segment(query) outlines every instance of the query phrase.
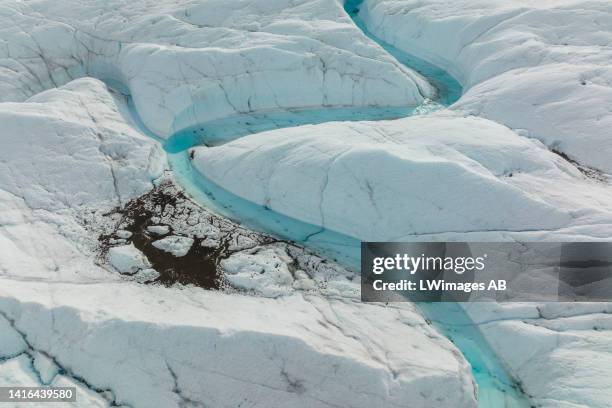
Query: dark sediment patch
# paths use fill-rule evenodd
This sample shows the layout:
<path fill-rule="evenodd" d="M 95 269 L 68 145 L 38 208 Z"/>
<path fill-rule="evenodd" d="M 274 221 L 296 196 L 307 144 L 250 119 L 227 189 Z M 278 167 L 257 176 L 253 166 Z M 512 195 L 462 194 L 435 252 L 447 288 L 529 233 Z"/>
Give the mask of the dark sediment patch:
<path fill-rule="evenodd" d="M 550 150 L 568 162 L 575 166 L 582 174 L 591 179 L 601 182 L 609 182 L 607 175 L 601 171 L 584 165 L 571 158 L 565 153 L 554 148 Z"/>
<path fill-rule="evenodd" d="M 152 266 L 160 275 L 156 282 L 167 285 L 171 285 L 175 283 L 192 284 L 208 289 L 218 289 L 221 283 L 217 265 L 218 261 L 226 256 L 224 247 L 210 248 L 201 246 L 202 239 L 194 238 L 193 244 L 186 255 L 179 257 L 153 246 L 153 242 L 167 235 L 156 235 L 148 231 L 147 227 L 155 225 L 152 221 L 154 212 L 149 209 L 149 205 L 160 206 L 163 212 L 169 204 L 176 208 L 177 197 L 170 196 L 161 191 L 155 190 L 148 195 L 129 203 L 124 214 L 131 222 L 124 228 L 132 233 L 131 241 L 135 247 L 145 255 Z"/>
<path fill-rule="evenodd" d="M 105 259 L 110 248 L 117 245 L 125 245 L 131 243 L 147 258 L 152 268 L 159 273 L 159 277 L 150 282 L 170 286 L 174 284 L 194 285 L 207 289 L 219 289 L 226 288 L 219 262 L 236 252 L 249 249 L 249 245 L 238 245 L 238 240 L 242 236 L 235 225 L 224 225 L 222 232 L 215 237 L 215 244 L 211 246 L 209 241 L 202 245 L 208 237 L 178 230 L 169 224 L 170 231 L 164 235 L 149 231 L 147 227 L 159 225 L 159 219 L 163 217 L 188 218 L 193 211 L 198 211 L 183 192 L 179 191 L 169 182 L 164 182 L 146 194 L 130 201 L 124 207 L 113 210 L 108 216 L 119 215 L 119 221 L 111 232 L 99 236 L 101 259 Z M 185 256 L 176 256 L 153 245 L 155 241 L 171 235 L 193 238 L 193 244 Z M 199 213 L 204 214 L 205 222 L 209 225 L 220 224 L 218 218 L 199 209 Z M 256 245 L 264 245 L 275 241 L 272 237 L 259 236 L 255 241 Z M 122 239 L 117 232 L 121 230 L 129 231 L 132 235 L 128 238 Z"/>

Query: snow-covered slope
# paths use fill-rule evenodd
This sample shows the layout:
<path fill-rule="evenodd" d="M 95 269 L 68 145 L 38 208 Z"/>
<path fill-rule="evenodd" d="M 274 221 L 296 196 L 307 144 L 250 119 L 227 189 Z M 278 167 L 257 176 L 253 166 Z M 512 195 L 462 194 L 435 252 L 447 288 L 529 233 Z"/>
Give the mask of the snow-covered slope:
<path fill-rule="evenodd" d="M 594 216 L 612 221 L 612 193 L 609 188 L 586 179 L 573 165 L 544 148 L 539 142 L 520 137 L 508 129 L 485 119 L 460 117 L 447 111 L 435 114 L 385 122 L 334 123 L 277 130 L 246 137 L 221 146 L 195 148 L 194 160 L 196 168 L 212 181 L 247 199 L 289 216 L 367 241 L 406 240 L 411 236 L 447 232 L 550 230 L 580 223 L 591 223 Z"/>
<path fill-rule="evenodd" d="M 612 139 L 609 131 L 612 127 L 612 114 L 609 109 L 612 104 L 612 8 L 607 0 L 551 0 L 534 2 L 527 0 L 503 1 L 460 0 L 451 2 L 441 0 L 365 0 L 360 14 L 371 31 L 397 47 L 418 54 L 443 65 L 460 79 L 467 91 L 453 108 L 463 113 L 484 116 L 542 141 L 549 147 L 562 151 L 580 163 L 612 173 Z"/>
<path fill-rule="evenodd" d="M 20 101 L 46 89 L 68 82 L 72 78 L 87 75 L 121 82 L 129 87 L 143 120 L 153 131 L 164 136 L 179 128 L 205 120 L 254 110 L 317 106 L 416 105 L 433 92 L 432 88 L 416 74 L 400 65 L 352 24 L 339 3 L 327 0 L 274 1 L 264 0 L 218 1 L 122 1 L 96 2 L 38 0 L 30 2 L 5 2 L 0 8 L 0 33 L 7 46 L 0 48 L 0 79 L 3 91 L 1 101 Z"/>

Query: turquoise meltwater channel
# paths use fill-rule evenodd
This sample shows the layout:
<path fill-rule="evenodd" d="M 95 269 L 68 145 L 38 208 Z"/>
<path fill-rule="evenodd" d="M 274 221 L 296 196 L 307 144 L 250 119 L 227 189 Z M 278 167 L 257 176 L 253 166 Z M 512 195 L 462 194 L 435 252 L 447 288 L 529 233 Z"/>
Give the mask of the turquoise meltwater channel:
<path fill-rule="evenodd" d="M 215 146 L 252 134 L 268 130 L 337 121 L 387 120 L 428 113 L 445 107 L 455 102 L 462 95 L 462 87 L 454 78 L 442 69 L 386 43 L 370 33 L 358 13 L 363 0 L 350 0 L 345 3 L 345 10 L 364 34 L 377 43 L 400 63 L 416 71 L 429 81 L 437 90 L 436 100 L 428 100 L 420 106 L 407 108 L 361 107 L 291 109 L 279 111 L 263 111 L 227 117 L 203 123 L 178 131 L 163 143 L 175 180 L 198 204 L 252 229 L 293 241 L 356 271 L 360 269 L 360 240 L 314 225 L 297 220 L 246 200 L 226 190 L 209 180 L 192 166 L 189 149 L 195 146 Z M 513 380 L 478 328 L 459 304 L 450 302 L 438 303 L 418 303 L 419 307 L 425 317 L 459 349 L 472 367 L 472 372 L 478 387 L 479 408 L 520 408 L 532 407 L 519 384 Z M 158 137 L 150 132 L 142 122 L 130 98 L 130 109 L 136 123 L 144 133 L 160 141 Z"/>

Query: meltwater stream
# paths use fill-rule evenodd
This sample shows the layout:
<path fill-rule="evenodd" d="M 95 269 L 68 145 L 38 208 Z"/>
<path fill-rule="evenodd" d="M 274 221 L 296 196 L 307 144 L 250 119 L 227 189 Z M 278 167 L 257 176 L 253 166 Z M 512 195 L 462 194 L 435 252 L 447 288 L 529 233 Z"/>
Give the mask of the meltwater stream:
<path fill-rule="evenodd" d="M 356 121 L 393 119 L 431 112 L 454 103 L 461 95 L 462 89 L 459 83 L 443 70 L 382 41 L 370 33 L 358 14 L 362 0 L 348 0 L 345 4 L 345 10 L 361 30 L 401 63 L 418 72 L 430 82 L 439 92 L 435 101 L 427 101 L 417 108 L 366 108 L 337 108 L 297 109 L 277 111 L 266 111 L 222 118 L 178 131 L 163 144 L 175 179 L 193 199 L 202 205 L 247 227 L 293 241 L 337 261 L 353 270 L 360 270 L 360 243 L 357 239 L 285 216 L 265 207 L 248 201 L 220 187 L 195 170 L 189 156 L 189 148 L 196 146 L 215 146 L 251 134 L 268 130 L 334 121 Z M 510 376 L 479 330 L 459 304 L 447 302 L 443 303 L 418 303 L 419 307 L 426 318 L 454 343 L 471 365 L 478 387 L 479 408 L 525 408 L 531 406 L 518 385 Z M 140 119 L 135 107 L 130 105 L 135 122 L 149 136 L 160 139 L 148 131 Z"/>

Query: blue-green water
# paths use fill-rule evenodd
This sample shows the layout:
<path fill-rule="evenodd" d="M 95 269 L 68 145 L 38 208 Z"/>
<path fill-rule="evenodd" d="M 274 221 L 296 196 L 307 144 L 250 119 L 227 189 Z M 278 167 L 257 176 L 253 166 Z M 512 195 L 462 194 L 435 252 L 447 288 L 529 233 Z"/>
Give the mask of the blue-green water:
<path fill-rule="evenodd" d="M 340 263 L 353 270 L 358 271 L 360 266 L 360 241 L 351 237 L 288 217 L 237 196 L 212 182 L 194 170 L 185 152 L 168 153 L 169 161 L 177 181 L 198 203 L 250 228 L 287 239 L 309 248 Z M 524 408 L 530 406 L 515 382 L 508 374 L 483 336 L 459 304 L 450 302 L 444 303 L 419 303 L 418 305 L 425 317 L 435 325 L 437 329 L 453 342 L 472 366 L 472 372 L 478 386 L 479 408 Z"/>
<path fill-rule="evenodd" d="M 194 169 L 185 151 L 174 153 L 168 153 L 168 160 L 174 176 L 178 183 L 200 204 L 249 228 L 302 244 L 329 258 L 333 259 L 356 270 L 360 257 L 360 240 L 289 217 L 244 199 L 226 190 L 212 182 Z"/>
<path fill-rule="evenodd" d="M 198 203 L 247 227 L 296 242 L 334 260 L 355 271 L 360 269 L 360 241 L 351 237 L 288 217 L 237 196 L 210 181 L 194 169 L 186 151 L 172 153 L 168 152 L 168 159 L 176 180 Z M 530 406 L 517 385 L 508 374 L 483 336 L 459 304 L 450 302 L 444 303 L 419 303 L 418 305 L 425 317 L 435 325 L 437 329 L 453 342 L 472 366 L 472 372 L 478 386 L 479 408 L 522 408 Z"/>
<path fill-rule="evenodd" d="M 293 109 L 270 111 L 262 111 L 230 116 L 202 123 L 182 130 L 174 134 L 169 138 L 164 147 L 169 153 L 175 153 L 183 151 L 190 147 L 199 145 L 216 146 L 245 136 L 270 130 L 310 124 L 318 124 L 333 121 L 352 121 L 375 120 L 395 119 L 413 115 L 416 107 L 330 107 L 329 108 Z"/>
<path fill-rule="evenodd" d="M 426 318 L 434 323 L 438 329 L 457 346 L 472 367 L 472 372 L 478 386 L 478 399 L 480 408 L 525 408 L 532 406 L 516 382 L 508 373 L 478 328 L 471 320 L 460 304 L 451 302 L 437 303 L 422 303 L 418 306 Z M 462 93 L 462 87 L 452 76 L 443 70 L 417 57 L 404 52 L 374 36 L 367 28 L 358 12 L 364 0 L 346 0 L 345 5 L 345 10 L 357 25 L 368 37 L 376 42 L 390 54 L 395 57 L 397 61 L 418 72 L 428 80 L 437 90 L 437 103 L 448 106 L 458 100 Z"/>
<path fill-rule="evenodd" d="M 449 74 L 428 62 L 406 53 L 382 41 L 370 33 L 358 15 L 362 0 L 350 0 L 345 3 L 345 9 L 360 29 L 370 38 L 375 41 L 402 64 L 420 73 L 438 91 L 435 100 L 429 100 L 419 107 L 392 107 L 360 108 L 354 107 L 303 109 L 259 112 L 222 118 L 180 130 L 166 140 L 164 145 L 175 179 L 198 203 L 247 227 L 293 241 L 337 261 L 355 271 L 359 269 L 360 243 L 357 239 L 285 216 L 260 205 L 248 201 L 220 187 L 195 170 L 189 157 L 189 148 L 196 146 L 215 146 L 252 134 L 268 130 L 334 121 L 352 121 L 393 119 L 431 112 L 452 104 L 462 95 L 461 85 Z M 459 304 L 450 303 L 419 303 L 420 308 L 427 319 L 455 344 L 472 366 L 473 375 L 478 385 L 479 408 L 494 408 L 529 407 L 530 405 L 482 335 Z M 134 106 L 130 105 L 136 123 L 149 136 L 159 139 L 144 127 Z"/>
<path fill-rule="evenodd" d="M 434 101 L 443 106 L 448 106 L 454 103 L 461 97 L 463 90 L 461 85 L 457 80 L 444 70 L 414 55 L 407 53 L 388 43 L 380 39 L 370 32 L 365 23 L 359 15 L 359 13 L 363 0 L 346 0 L 344 4 L 344 9 L 354 22 L 357 27 L 361 29 L 366 36 L 378 44 L 401 64 L 417 72 L 427 79 L 428 82 L 436 88 L 437 92 L 437 96 Z"/>

